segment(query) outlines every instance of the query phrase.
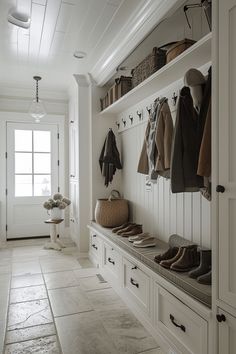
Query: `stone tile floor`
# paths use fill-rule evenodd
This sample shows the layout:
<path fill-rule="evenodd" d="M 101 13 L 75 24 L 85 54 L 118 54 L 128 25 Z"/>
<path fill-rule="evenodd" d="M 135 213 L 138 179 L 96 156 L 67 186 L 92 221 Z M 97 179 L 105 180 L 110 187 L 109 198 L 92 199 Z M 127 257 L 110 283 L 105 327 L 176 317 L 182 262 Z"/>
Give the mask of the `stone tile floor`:
<path fill-rule="evenodd" d="M 99 269 L 93 267 L 89 259 L 81 257 L 75 245 L 70 242 L 62 252 L 43 249 L 44 240 L 22 241 L 9 242 L 6 248 L 0 249 L 0 353 L 9 354 L 31 354 L 35 353 L 46 354 L 120 354 L 134 354 L 138 353 L 153 354 L 163 354 L 155 340 L 146 330 L 107 282 L 101 282 L 97 276 Z"/>

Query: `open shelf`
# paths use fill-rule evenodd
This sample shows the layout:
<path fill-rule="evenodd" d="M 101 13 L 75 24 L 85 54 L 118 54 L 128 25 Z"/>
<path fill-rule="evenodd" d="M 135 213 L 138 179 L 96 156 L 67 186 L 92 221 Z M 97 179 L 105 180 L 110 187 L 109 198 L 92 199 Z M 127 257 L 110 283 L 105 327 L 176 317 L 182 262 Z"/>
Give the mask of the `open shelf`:
<path fill-rule="evenodd" d="M 183 77 L 186 71 L 191 68 L 198 68 L 207 63 L 211 61 L 211 45 L 212 33 L 209 33 L 181 54 L 145 80 L 107 108 L 100 112 L 100 115 L 113 114 L 117 114 L 122 112 L 150 96 L 158 91 Z"/>

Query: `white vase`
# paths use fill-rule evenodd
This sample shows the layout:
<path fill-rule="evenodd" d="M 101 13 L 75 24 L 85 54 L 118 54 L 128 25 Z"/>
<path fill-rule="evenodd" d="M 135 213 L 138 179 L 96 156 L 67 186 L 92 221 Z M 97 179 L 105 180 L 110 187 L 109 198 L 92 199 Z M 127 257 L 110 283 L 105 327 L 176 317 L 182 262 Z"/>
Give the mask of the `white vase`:
<path fill-rule="evenodd" d="M 62 209 L 57 208 L 59 207 L 55 207 L 51 209 L 50 215 L 52 220 L 58 220 L 63 218 L 63 213 Z"/>

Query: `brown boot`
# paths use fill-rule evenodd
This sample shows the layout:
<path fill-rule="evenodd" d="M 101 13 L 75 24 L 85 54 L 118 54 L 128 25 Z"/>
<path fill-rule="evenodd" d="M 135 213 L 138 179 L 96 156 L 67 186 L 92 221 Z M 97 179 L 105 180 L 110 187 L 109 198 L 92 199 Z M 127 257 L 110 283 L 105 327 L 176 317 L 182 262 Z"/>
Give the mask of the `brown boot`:
<path fill-rule="evenodd" d="M 192 246 L 183 247 L 183 252 L 181 257 L 175 262 L 171 265 L 170 269 L 173 270 L 180 272 L 184 272 L 188 271 L 192 268 L 197 266 L 199 263 L 199 256 L 197 250 L 197 245 L 190 245 Z"/>
<path fill-rule="evenodd" d="M 143 233 L 143 230 L 141 225 L 138 225 L 134 227 L 129 231 L 123 232 L 120 234 L 122 237 L 129 237 L 135 235 L 137 235 Z"/>
<path fill-rule="evenodd" d="M 173 257 L 167 260 L 164 260 L 160 262 L 160 265 L 164 267 L 165 268 L 169 269 L 172 263 L 176 262 L 182 255 L 183 251 L 183 249 L 181 246 L 178 250 L 177 254 Z"/>
<path fill-rule="evenodd" d="M 123 229 L 129 226 L 130 225 L 135 225 L 135 223 L 129 222 L 125 223 L 124 224 L 114 228 L 112 230 L 113 233 L 117 233 L 118 231 Z"/>
<path fill-rule="evenodd" d="M 178 251 L 178 247 L 170 247 L 167 251 L 162 254 L 158 254 L 160 255 L 155 256 L 154 261 L 158 263 L 159 263 L 164 260 L 168 260 L 176 256 L 176 255 Z"/>
<path fill-rule="evenodd" d="M 124 232 L 128 232 L 132 230 L 133 228 L 137 226 L 142 226 L 135 223 L 133 223 L 124 228 L 119 230 L 118 232 L 117 230 L 117 234 L 120 235 Z"/>
<path fill-rule="evenodd" d="M 212 281 L 212 271 L 210 270 L 209 272 L 205 274 L 198 277 L 197 280 L 199 283 L 207 285 L 211 285 Z"/>

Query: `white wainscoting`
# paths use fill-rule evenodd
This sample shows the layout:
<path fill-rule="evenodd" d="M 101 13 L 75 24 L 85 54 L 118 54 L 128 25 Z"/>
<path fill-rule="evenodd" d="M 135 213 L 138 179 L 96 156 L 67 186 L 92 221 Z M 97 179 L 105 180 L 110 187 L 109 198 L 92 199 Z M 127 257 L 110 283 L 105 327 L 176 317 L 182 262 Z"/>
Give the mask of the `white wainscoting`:
<path fill-rule="evenodd" d="M 204 247 L 211 247 L 210 222 L 210 207 L 211 203 L 201 196 L 200 192 L 172 194 L 170 188 L 170 181 L 160 177 L 156 184 L 152 184 L 151 192 L 146 190 L 144 175 L 137 173 L 137 168 L 147 122 L 147 113 L 145 107 L 151 103 L 154 98 L 154 96 L 140 103 L 139 106 L 131 107 L 129 111 L 122 113 L 119 118 L 124 117 L 128 120 L 129 113 L 135 117 L 136 110 L 142 108 L 144 113 L 144 121 L 120 132 L 119 136 L 121 141 L 121 151 L 123 164 L 122 177 L 123 196 L 131 202 L 131 216 L 135 222 L 142 223 L 144 231 L 148 232 L 167 242 L 170 235 L 176 233 Z M 173 90 L 178 93 L 178 88 L 182 86 L 182 81 L 179 81 L 161 92 L 161 97 L 165 96 L 169 98 L 169 102 L 173 120 L 175 123 L 176 109 L 171 103 L 171 97 Z M 206 73 L 206 69 L 201 71 Z"/>

